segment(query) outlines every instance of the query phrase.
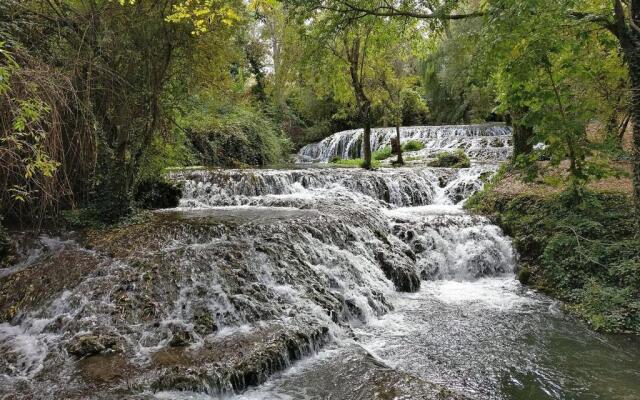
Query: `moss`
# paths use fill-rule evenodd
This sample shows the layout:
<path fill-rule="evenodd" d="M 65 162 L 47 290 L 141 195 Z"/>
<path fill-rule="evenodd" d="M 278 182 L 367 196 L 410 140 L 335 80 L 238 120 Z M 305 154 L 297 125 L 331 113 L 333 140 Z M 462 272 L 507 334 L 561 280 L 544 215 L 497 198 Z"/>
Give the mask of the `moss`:
<path fill-rule="evenodd" d="M 517 277 L 520 283 L 524 285 L 528 284 L 531 276 L 531 271 L 528 266 L 524 266 L 520 268 L 518 272 Z"/>
<path fill-rule="evenodd" d="M 452 152 L 442 152 L 438 153 L 435 160 L 431 161 L 428 165 L 432 167 L 464 168 L 470 167 L 470 160 L 463 150 L 459 149 Z"/>

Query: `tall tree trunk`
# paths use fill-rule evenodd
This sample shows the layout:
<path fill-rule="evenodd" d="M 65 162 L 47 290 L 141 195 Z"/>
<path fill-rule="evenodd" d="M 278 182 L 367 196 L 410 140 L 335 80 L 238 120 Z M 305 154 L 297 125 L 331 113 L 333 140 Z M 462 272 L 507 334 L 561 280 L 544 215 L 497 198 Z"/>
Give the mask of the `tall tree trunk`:
<path fill-rule="evenodd" d="M 397 159 L 396 164 L 399 165 L 404 165 L 404 162 L 402 154 L 401 137 L 401 128 L 400 117 L 396 118 L 396 129 L 397 151 Z"/>
<path fill-rule="evenodd" d="M 532 152 L 533 148 L 531 141 L 533 137 L 533 127 L 523 125 L 519 123 L 513 123 L 513 160 L 517 160 L 518 156 L 530 154 Z"/>
<path fill-rule="evenodd" d="M 362 167 L 366 169 L 372 169 L 372 161 L 371 138 L 371 127 L 372 125 L 370 111 L 371 106 L 368 100 L 363 102 L 361 115 L 362 117 L 364 127 L 363 140 L 363 157 L 364 159 Z"/>
<path fill-rule="evenodd" d="M 633 54 L 627 56 L 628 60 L 632 85 L 632 92 L 631 113 L 633 124 L 633 153 L 632 157 L 633 171 L 633 182 L 636 216 L 640 224 L 640 46 L 634 46 Z"/>
<path fill-rule="evenodd" d="M 633 153 L 632 157 L 633 175 L 633 187 L 636 216 L 638 225 L 640 229 L 640 29 L 637 24 L 640 19 L 640 0 L 631 0 L 629 3 L 629 10 L 632 14 L 627 17 L 625 14 L 623 5 L 620 0 L 614 0 L 614 8 L 616 19 L 614 24 L 609 28 L 618 39 L 622 49 L 625 60 L 628 66 L 631 85 L 631 105 L 630 109 L 631 119 L 633 123 Z"/>

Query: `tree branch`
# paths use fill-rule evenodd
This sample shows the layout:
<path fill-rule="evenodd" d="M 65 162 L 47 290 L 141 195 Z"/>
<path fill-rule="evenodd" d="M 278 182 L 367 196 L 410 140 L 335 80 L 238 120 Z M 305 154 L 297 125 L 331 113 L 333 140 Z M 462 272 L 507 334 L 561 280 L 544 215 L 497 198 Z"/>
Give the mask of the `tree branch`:
<path fill-rule="evenodd" d="M 450 14 L 436 11 L 428 12 L 422 12 L 411 10 L 402 10 L 392 6 L 389 2 L 385 1 L 383 5 L 371 8 L 363 7 L 352 3 L 346 0 L 337 1 L 343 8 L 321 4 L 317 8 L 333 11 L 348 13 L 352 13 L 382 17 L 408 17 L 422 19 L 457 20 L 486 16 L 487 13 L 482 11 L 458 14 Z"/>

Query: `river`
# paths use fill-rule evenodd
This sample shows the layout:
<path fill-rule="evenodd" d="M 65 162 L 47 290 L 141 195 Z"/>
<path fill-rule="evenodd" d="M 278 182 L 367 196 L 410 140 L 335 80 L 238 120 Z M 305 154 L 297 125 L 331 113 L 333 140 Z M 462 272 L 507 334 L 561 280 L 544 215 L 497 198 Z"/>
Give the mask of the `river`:
<path fill-rule="evenodd" d="M 25 262 L 0 273 L 0 281 L 28 276 L 30 270 L 54 271 L 51 260 L 96 264 L 86 274 L 0 325 L 0 394 L 1 398 L 268 399 L 640 399 L 640 344 L 636 338 L 597 334 L 562 310 L 562 304 L 520 285 L 515 278 L 517 259 L 509 238 L 486 218 L 468 214 L 461 205 L 508 156 L 509 132 L 500 126 L 404 128 L 402 140 L 419 139 L 427 145 L 418 154 L 425 158 L 442 148 L 463 147 L 474 157 L 473 167 L 459 170 L 415 166 L 367 171 L 301 165 L 288 169 L 244 170 L 197 169 L 174 172 L 171 177 L 185 186 L 180 208 L 156 212 L 148 221 L 98 235 L 98 240 L 41 237 L 42 246 L 25 250 Z M 301 161 L 324 161 L 334 155 L 350 156 L 359 152 L 358 131 L 347 131 L 300 150 Z M 392 132 L 378 129 L 372 137 L 374 148 L 387 144 Z"/>

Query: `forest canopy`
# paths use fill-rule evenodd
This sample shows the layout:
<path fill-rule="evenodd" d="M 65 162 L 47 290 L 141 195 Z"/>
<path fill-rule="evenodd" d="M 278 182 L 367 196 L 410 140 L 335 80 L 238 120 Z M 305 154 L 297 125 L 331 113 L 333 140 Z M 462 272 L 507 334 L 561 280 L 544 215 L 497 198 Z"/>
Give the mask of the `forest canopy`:
<path fill-rule="evenodd" d="M 635 2 L 592 0 L 475 1 L 279 0 L 5 0 L 0 5 L 0 96 L 2 215 L 11 223 L 40 223 L 64 209 L 92 208 L 107 220 L 117 220 L 134 207 L 134 194 L 139 183 L 161 178 L 165 168 L 197 164 L 240 167 L 287 163 L 293 150 L 344 129 L 364 127 L 365 137 L 372 127 L 385 126 L 503 122 L 514 127 L 514 165 L 533 177 L 537 174 L 537 160 L 569 161 L 569 178 L 577 196 L 588 181 L 620 172 L 613 161 L 633 162 L 636 198 L 640 197 L 640 168 L 637 88 L 640 84 L 639 37 Z M 371 168 L 371 151 L 364 145 L 364 167 Z"/>

